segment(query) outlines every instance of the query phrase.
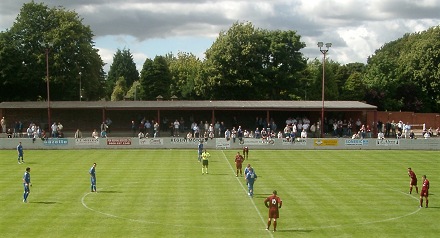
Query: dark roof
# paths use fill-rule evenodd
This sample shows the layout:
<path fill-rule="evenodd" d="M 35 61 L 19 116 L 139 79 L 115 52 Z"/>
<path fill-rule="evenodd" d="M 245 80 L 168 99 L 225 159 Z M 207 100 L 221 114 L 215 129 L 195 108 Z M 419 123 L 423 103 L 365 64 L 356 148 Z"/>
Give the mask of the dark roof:
<path fill-rule="evenodd" d="M 322 109 L 322 101 L 234 101 L 230 100 L 222 101 L 181 101 L 176 100 L 172 101 L 80 101 L 50 101 L 50 108 L 55 109 L 96 109 L 119 110 L 208 110 L 212 109 L 219 110 L 295 110 L 308 111 L 306 110 L 316 111 Z M 325 109 L 329 109 L 337 111 L 377 110 L 376 106 L 356 101 L 325 101 Z M 47 108 L 48 105 L 46 101 L 36 101 L 32 102 L 4 102 L 0 103 L 0 109 L 40 109 Z"/>

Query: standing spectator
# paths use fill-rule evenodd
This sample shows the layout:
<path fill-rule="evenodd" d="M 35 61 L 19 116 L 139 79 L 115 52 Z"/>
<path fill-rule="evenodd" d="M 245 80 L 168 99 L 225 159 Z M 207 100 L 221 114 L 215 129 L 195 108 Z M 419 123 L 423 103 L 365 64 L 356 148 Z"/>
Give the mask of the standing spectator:
<path fill-rule="evenodd" d="M 74 138 L 78 139 L 76 138 L 82 138 L 82 132 L 78 129 L 77 129 L 74 135 Z"/>
<path fill-rule="evenodd" d="M 23 184 L 24 188 L 23 201 L 25 203 L 27 203 L 27 199 L 30 193 L 30 186 L 32 186 L 31 182 L 30 173 L 30 167 L 27 167 L 25 172 L 23 176 Z"/>
<path fill-rule="evenodd" d="M 281 198 L 277 196 L 277 192 L 278 191 L 274 190 L 271 196 L 267 197 L 264 201 L 265 206 L 268 208 L 269 208 L 269 213 L 268 217 L 267 226 L 266 230 L 269 230 L 271 225 L 271 220 L 273 220 L 273 225 L 274 229 L 273 231 L 275 232 L 277 228 L 277 221 L 276 221 L 279 217 L 279 210 L 282 206 L 282 202 Z"/>
<path fill-rule="evenodd" d="M 63 131 L 63 126 L 60 121 L 59 123 L 58 121 L 57 128 L 57 137 L 60 137 L 60 134 L 64 134 L 62 133 Z"/>
<path fill-rule="evenodd" d="M 102 122 L 101 127 L 100 125 L 101 133 L 101 137 L 107 137 L 107 131 L 108 127 L 105 122 Z"/>
<path fill-rule="evenodd" d="M 57 134 L 58 128 L 58 127 L 56 123 L 57 122 L 54 122 L 51 127 L 51 136 L 55 138 L 59 136 Z"/>
<path fill-rule="evenodd" d="M 423 182 L 422 189 L 420 195 L 420 207 L 423 207 L 423 197 L 427 198 L 426 199 L 426 206 L 424 207 L 428 208 L 428 203 L 429 187 L 429 181 L 426 177 L 426 175 L 424 175 L 422 176 Z"/>
<path fill-rule="evenodd" d="M 135 121 L 132 120 L 131 123 L 132 136 L 134 137 L 136 133 L 136 125 Z"/>
<path fill-rule="evenodd" d="M 387 121 L 385 125 L 385 137 L 388 137 L 386 138 L 390 137 L 391 128 L 391 124 L 390 121 Z"/>
<path fill-rule="evenodd" d="M 244 160 L 247 160 L 248 159 L 249 149 L 246 145 L 244 148 L 243 146 L 243 156 Z"/>
<path fill-rule="evenodd" d="M 160 127 L 158 122 L 155 122 L 153 127 L 154 131 L 154 138 L 160 137 L 159 136 L 159 127 Z"/>
<path fill-rule="evenodd" d="M 164 125 L 163 129 L 162 130 L 166 132 L 168 128 L 167 129 L 166 125 L 169 125 L 169 121 L 167 117 L 164 117 L 163 122 L 162 120 L 162 125 Z M 171 135 L 173 135 L 173 132 L 170 132 Z M 171 130 L 174 128 L 170 128 Z"/>
<path fill-rule="evenodd" d="M 214 125 L 214 128 L 215 132 L 213 133 L 217 132 L 217 137 L 221 137 L 221 133 L 220 124 L 218 120 Z"/>
<path fill-rule="evenodd" d="M 233 141 L 234 144 L 236 141 L 237 133 L 235 127 L 233 127 L 231 131 L 231 137 Z"/>
<path fill-rule="evenodd" d="M 355 124 L 356 128 L 357 133 L 359 130 L 360 132 L 360 130 L 362 123 L 359 118 L 358 118 Z"/>
<path fill-rule="evenodd" d="M 112 121 L 108 116 L 106 120 L 105 119 L 105 123 L 107 126 L 107 132 L 110 133 L 111 128 L 110 130 L 112 123 Z"/>
<path fill-rule="evenodd" d="M 95 192 L 97 191 L 96 186 L 96 163 L 93 163 L 93 164 L 90 170 L 89 171 L 91 183 L 91 192 Z"/>
<path fill-rule="evenodd" d="M 239 153 L 241 152 L 237 152 L 236 156 L 235 157 L 236 173 L 236 177 L 238 177 L 239 172 L 241 176 L 243 176 L 242 169 L 242 164 L 244 160 L 243 156 Z"/>
<path fill-rule="evenodd" d="M 405 140 L 409 135 L 408 134 L 411 130 L 411 125 L 407 122 L 408 123 L 404 125 L 404 132 Z"/>
<path fill-rule="evenodd" d="M 226 129 L 226 131 L 224 133 L 225 138 L 228 142 L 230 140 L 231 136 L 231 131 L 230 133 L 229 129 Z"/>
<path fill-rule="evenodd" d="M 246 175 L 246 180 L 248 187 L 248 195 L 251 197 L 253 197 L 254 191 L 254 183 L 257 179 L 257 174 L 254 172 L 252 166 L 251 168 L 250 166 L 249 171 Z"/>
<path fill-rule="evenodd" d="M 210 156 L 210 155 L 206 150 L 206 148 L 202 154 L 202 176 L 204 173 L 208 174 L 208 159 Z"/>
<path fill-rule="evenodd" d="M 145 133 L 144 131 L 145 138 L 146 137 L 148 137 L 151 133 L 151 128 L 152 126 L 149 120 L 146 120 L 144 124 Z M 165 123 L 164 125 L 166 125 Z"/>
<path fill-rule="evenodd" d="M 2 128 L 2 132 L 5 133 L 6 133 L 6 121 L 5 117 L 2 117 L 1 121 L 0 119 L 0 124 Z"/>
<path fill-rule="evenodd" d="M 185 129 L 185 125 L 184 127 L 185 123 L 185 119 L 184 121 L 183 117 L 181 117 L 179 123 L 180 124 L 179 128 L 181 133 L 184 133 Z"/>
<path fill-rule="evenodd" d="M 24 153 L 23 149 L 22 142 L 18 142 L 20 143 L 17 145 L 16 151 L 17 149 L 18 159 L 18 164 L 22 163 L 26 163 L 24 161 Z M 21 158 L 21 163 L 20 161 Z"/>
<path fill-rule="evenodd" d="M 310 129 L 312 136 L 313 137 L 317 137 L 316 134 L 316 127 L 315 123 L 313 123 L 310 128 Z"/>
<path fill-rule="evenodd" d="M 174 123 L 173 124 L 174 129 L 173 134 L 174 138 L 176 136 L 180 136 L 179 134 L 180 122 L 176 119 Z"/>

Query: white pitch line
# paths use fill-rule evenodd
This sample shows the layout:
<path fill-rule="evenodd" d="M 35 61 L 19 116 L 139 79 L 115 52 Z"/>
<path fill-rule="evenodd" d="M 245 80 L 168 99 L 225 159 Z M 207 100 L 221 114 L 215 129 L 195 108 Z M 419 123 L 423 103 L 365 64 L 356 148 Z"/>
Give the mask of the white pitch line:
<path fill-rule="evenodd" d="M 267 225 L 265 220 L 262 215 L 259 211 L 253 199 L 251 198 L 250 200 L 252 204 L 255 209 L 261 220 L 265 227 Z M 224 158 L 228 164 L 231 169 L 233 173 L 234 175 L 235 173 L 234 167 L 231 164 L 229 160 L 227 158 L 224 152 L 224 150 L 222 150 L 222 155 L 223 153 Z M 243 183 L 240 182 L 239 177 L 236 177 L 237 182 L 238 182 L 245 192 L 246 195 L 248 193 L 247 188 L 244 187 Z M 274 238 L 273 234 L 268 231 L 270 235 L 270 237 Z"/>
<path fill-rule="evenodd" d="M 313 227 L 301 228 L 290 228 L 293 229 L 303 230 L 314 229 L 327 229 L 340 227 L 349 226 L 369 225 L 370 224 L 380 223 L 397 220 L 405 217 L 413 215 L 420 211 L 423 208 L 417 208 L 415 211 L 399 216 L 380 220 L 363 222 L 347 224 L 340 224 L 328 226 Z M 416 197 L 410 196 L 410 195 L 401 191 L 398 191 L 394 189 L 388 188 L 384 188 L 391 191 L 400 193 L 410 197 L 411 198 L 416 200 L 420 200 Z M 373 186 L 368 184 L 367 184 L 363 183 L 363 186 Z"/>

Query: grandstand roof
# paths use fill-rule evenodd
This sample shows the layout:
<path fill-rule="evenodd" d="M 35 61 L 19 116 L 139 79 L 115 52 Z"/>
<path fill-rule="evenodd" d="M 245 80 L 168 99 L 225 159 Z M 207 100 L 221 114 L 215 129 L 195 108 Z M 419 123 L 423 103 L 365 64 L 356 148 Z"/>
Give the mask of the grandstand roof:
<path fill-rule="evenodd" d="M 162 101 L 50 101 L 50 108 L 57 109 L 95 109 L 118 110 L 211 110 L 271 110 L 308 111 L 316 111 L 322 109 L 322 101 L 235 101 L 231 100 L 215 101 L 210 101 L 206 100 L 200 101 L 183 101 L 179 100 L 169 101 Z M 330 109 L 333 111 L 357 111 L 362 110 L 375 111 L 378 107 L 363 102 L 353 101 L 325 101 L 325 109 Z M 39 109 L 48 108 L 47 101 L 33 101 L 31 102 L 4 102 L 0 103 L 0 109 Z"/>

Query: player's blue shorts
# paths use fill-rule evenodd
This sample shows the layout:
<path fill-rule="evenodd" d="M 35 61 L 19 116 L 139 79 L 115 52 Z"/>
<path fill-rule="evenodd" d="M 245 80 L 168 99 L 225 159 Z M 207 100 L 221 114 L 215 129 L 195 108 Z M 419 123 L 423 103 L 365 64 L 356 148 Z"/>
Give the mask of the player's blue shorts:
<path fill-rule="evenodd" d="M 24 192 L 25 192 L 29 193 L 30 191 L 30 190 L 29 186 L 25 186 L 27 185 L 23 183 L 24 188 Z"/>

